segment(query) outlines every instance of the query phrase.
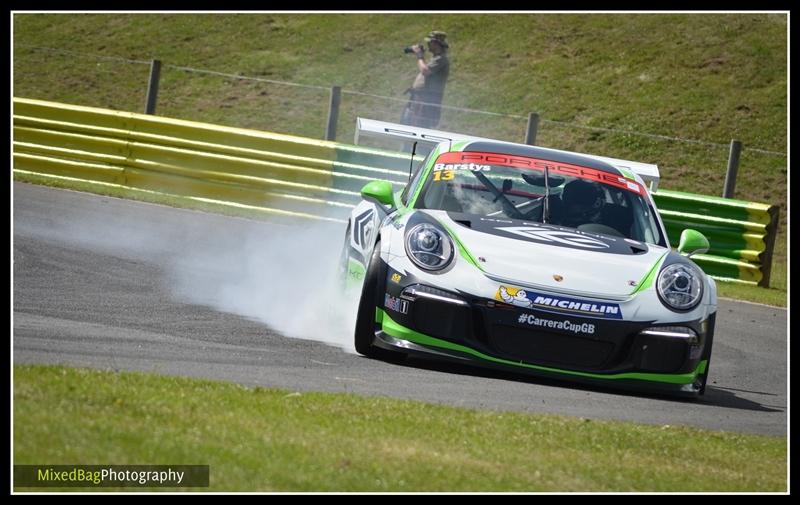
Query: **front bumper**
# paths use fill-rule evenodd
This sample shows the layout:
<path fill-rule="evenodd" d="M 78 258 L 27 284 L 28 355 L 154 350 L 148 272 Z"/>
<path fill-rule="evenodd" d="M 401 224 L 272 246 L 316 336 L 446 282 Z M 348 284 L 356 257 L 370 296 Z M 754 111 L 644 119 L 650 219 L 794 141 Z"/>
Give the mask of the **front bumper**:
<path fill-rule="evenodd" d="M 514 306 L 464 293 L 449 292 L 421 284 L 401 284 L 387 281 L 385 302 L 376 315 L 376 345 L 385 349 L 398 350 L 411 354 L 426 354 L 496 368 L 583 382 L 599 383 L 695 397 L 703 391 L 712 341 L 715 313 L 705 321 L 688 321 L 680 325 L 693 329 L 697 339 L 675 338 L 642 331 L 655 326 L 652 321 L 627 321 L 562 315 Z"/>

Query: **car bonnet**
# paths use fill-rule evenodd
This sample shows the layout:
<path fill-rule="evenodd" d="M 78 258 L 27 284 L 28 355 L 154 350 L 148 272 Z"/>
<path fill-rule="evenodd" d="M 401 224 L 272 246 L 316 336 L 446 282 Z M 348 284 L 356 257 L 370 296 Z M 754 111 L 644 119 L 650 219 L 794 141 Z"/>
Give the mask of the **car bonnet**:
<path fill-rule="evenodd" d="M 477 262 L 478 267 L 488 276 L 522 285 L 546 287 L 560 292 L 570 292 L 599 297 L 625 298 L 636 291 L 650 272 L 670 249 L 624 238 L 584 232 L 569 228 L 517 220 L 495 219 L 429 210 L 425 211 L 442 223 L 460 244 Z"/>

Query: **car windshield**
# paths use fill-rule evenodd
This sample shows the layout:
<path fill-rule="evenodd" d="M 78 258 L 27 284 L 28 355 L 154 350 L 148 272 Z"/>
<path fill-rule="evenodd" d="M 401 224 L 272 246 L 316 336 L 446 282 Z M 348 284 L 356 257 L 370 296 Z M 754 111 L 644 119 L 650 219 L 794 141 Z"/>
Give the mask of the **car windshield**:
<path fill-rule="evenodd" d="M 520 156 L 474 152 L 451 152 L 440 155 L 423 186 L 415 207 L 440 210 L 498 219 L 517 219 L 574 228 L 582 231 L 617 236 L 658 245 L 666 245 L 658 226 L 653 209 L 644 197 L 646 189 L 637 182 L 612 173 L 587 167 Z"/>

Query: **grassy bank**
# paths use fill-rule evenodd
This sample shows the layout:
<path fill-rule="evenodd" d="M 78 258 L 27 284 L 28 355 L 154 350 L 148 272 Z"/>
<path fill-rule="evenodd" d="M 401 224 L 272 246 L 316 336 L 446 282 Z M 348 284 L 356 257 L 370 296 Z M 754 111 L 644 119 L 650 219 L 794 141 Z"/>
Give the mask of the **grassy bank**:
<path fill-rule="evenodd" d="M 371 97 L 344 95 L 342 109 L 365 107 L 371 114 L 391 114 L 386 107 L 402 108 L 404 95 L 417 70 L 412 58 L 402 53 L 403 47 L 420 40 L 433 24 L 450 34 L 452 67 L 444 105 L 523 116 L 534 110 L 542 115 L 540 142 L 551 147 L 586 148 L 590 152 L 657 163 L 663 168 L 664 188 L 717 194 L 721 193 L 727 149 L 581 128 L 600 127 L 726 144 L 735 137 L 746 145 L 738 197 L 777 204 L 785 201 L 786 158 L 747 151 L 751 148 L 786 153 L 787 134 L 786 15 L 746 14 L 578 14 L 448 15 L 362 14 L 316 15 L 292 14 L 114 14 L 18 14 L 14 16 L 14 95 L 137 111 L 143 110 L 149 59 L 158 58 L 164 62 L 158 112 L 175 117 L 322 137 L 327 116 L 328 90 L 289 88 L 263 81 L 243 81 L 216 75 L 192 73 L 169 65 L 318 86 L 341 85 L 344 90 L 398 98 L 397 104 L 370 102 Z M 480 128 L 480 134 L 523 138 L 525 121 L 507 133 L 500 119 L 455 112 L 443 119 L 445 127 Z M 353 118 L 347 117 L 340 129 L 341 139 L 351 139 Z M 101 59 L 96 56 L 123 58 L 140 63 Z M 76 53 L 44 51 L 43 47 Z"/>
<path fill-rule="evenodd" d="M 343 86 L 338 139 L 350 142 L 356 115 L 396 121 L 403 106 L 404 92 L 416 74 L 414 59 L 402 53 L 402 48 L 421 39 L 431 28 L 449 32 L 452 68 L 445 98 L 446 106 L 497 112 L 500 116 L 445 109 L 440 128 L 522 142 L 528 112 L 537 111 L 542 117 L 537 141 L 540 145 L 655 163 L 661 168 L 661 188 L 713 195 L 721 195 L 730 139 L 738 139 L 744 144 L 735 197 L 782 206 L 770 290 L 724 286 L 723 295 L 785 306 L 787 286 L 787 157 L 787 92 L 787 16 L 783 14 L 444 14 L 435 15 L 404 14 L 113 14 L 14 14 L 13 95 L 135 111 L 143 110 L 150 58 L 163 60 L 157 113 L 167 116 L 321 138 L 326 128 L 330 85 Z M 188 70 L 187 67 L 261 79 L 246 80 Z M 289 81 L 311 87 L 286 86 L 270 81 Z M 645 138 L 630 132 L 655 134 Z"/>
<path fill-rule="evenodd" d="M 51 366 L 15 366 L 14 371 L 14 464 L 210 464 L 210 490 L 269 491 L 786 491 L 786 440 L 782 438 L 715 432 L 676 426 L 657 426 L 562 417 L 470 410 L 409 401 L 323 393 L 298 393 L 208 381 L 135 373 L 115 373 Z"/>

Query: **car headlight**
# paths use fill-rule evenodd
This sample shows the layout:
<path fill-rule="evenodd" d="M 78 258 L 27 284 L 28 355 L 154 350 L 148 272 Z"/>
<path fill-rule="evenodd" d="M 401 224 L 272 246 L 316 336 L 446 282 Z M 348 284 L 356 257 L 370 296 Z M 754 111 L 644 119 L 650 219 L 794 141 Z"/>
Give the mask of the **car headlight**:
<path fill-rule="evenodd" d="M 692 266 L 680 263 L 676 263 L 665 267 L 659 275 L 657 285 L 658 293 L 662 302 L 669 308 L 679 311 L 687 311 L 699 304 L 703 294 L 703 284 L 701 274 Z"/>
<path fill-rule="evenodd" d="M 415 226 L 407 232 L 405 241 L 406 251 L 409 257 L 416 265 L 425 270 L 440 270 L 444 268 L 452 261 L 454 254 L 454 247 L 449 236 L 431 224 L 423 223 Z"/>

